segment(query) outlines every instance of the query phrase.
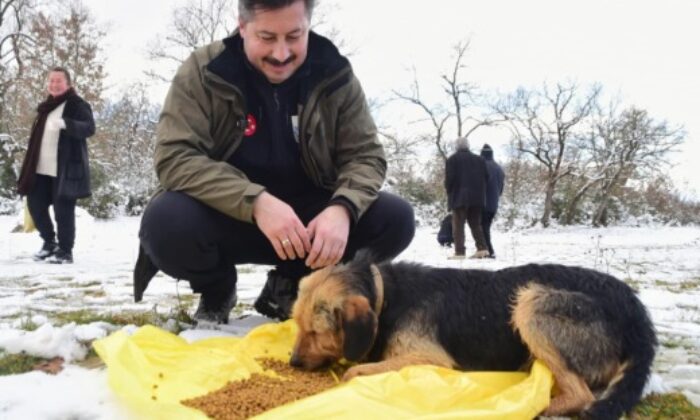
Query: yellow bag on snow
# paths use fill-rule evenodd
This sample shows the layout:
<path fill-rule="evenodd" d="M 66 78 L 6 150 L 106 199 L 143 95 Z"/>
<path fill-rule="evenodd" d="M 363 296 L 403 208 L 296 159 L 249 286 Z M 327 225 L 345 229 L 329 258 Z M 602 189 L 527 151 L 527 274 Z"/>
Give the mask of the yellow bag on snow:
<path fill-rule="evenodd" d="M 321 393 L 271 410 L 257 417 L 261 419 L 386 419 L 415 418 L 432 419 L 531 419 L 548 406 L 553 380 L 551 374 L 543 364 L 536 361 L 529 374 L 518 372 L 463 372 L 431 366 L 411 366 L 399 371 L 357 378 Z M 203 395 L 222 387 L 229 381 L 244 379 L 264 369 L 253 359 L 261 357 L 288 360 L 296 334 L 296 326 L 292 320 L 282 323 L 261 325 L 242 338 L 218 337 L 190 343 L 175 335 L 151 326 L 142 327 L 130 336 L 121 330 L 93 343 L 95 349 L 107 366 L 109 383 L 116 394 L 138 414 L 148 419 L 206 419 L 205 415 L 199 411 L 179 404 L 181 400 Z"/>
<path fill-rule="evenodd" d="M 22 231 L 25 233 L 30 233 L 36 230 L 36 228 L 32 217 L 29 211 L 26 197 L 24 197 L 23 214 L 23 227 Z"/>

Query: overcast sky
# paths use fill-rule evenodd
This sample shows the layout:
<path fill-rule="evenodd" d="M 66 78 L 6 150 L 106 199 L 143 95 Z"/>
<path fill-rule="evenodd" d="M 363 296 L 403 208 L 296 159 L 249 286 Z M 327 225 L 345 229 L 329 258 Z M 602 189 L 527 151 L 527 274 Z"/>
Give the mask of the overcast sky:
<path fill-rule="evenodd" d="M 349 0 L 336 2 L 340 7 L 329 16 L 354 51 L 351 60 L 368 96 L 378 98 L 387 97 L 391 90 L 408 88 L 412 77 L 410 67 L 415 66 L 426 91 L 439 83 L 439 75 L 450 67 L 451 47 L 461 39 L 471 38 L 466 78 L 486 90 L 507 92 L 518 86 L 539 87 L 542 83 L 574 80 L 584 86 L 598 81 L 608 94 L 620 95 L 625 105 L 636 105 L 648 110 L 653 117 L 685 126 L 688 136 L 682 152 L 674 157 L 677 166 L 672 173 L 679 187 L 690 194 L 700 198 L 700 171 L 696 162 L 700 155 L 700 26 L 697 22 L 700 12 L 700 2 L 693 0 L 594 0 L 578 1 L 556 0 L 436 0 L 411 2 L 403 0 Z M 172 8 L 184 1 L 158 0 L 83 0 L 108 32 L 106 53 L 110 84 L 115 92 L 123 85 L 140 79 L 147 65 L 145 57 L 146 44 L 167 31 Z M 492 143 L 502 152 L 508 139 L 506 134 L 483 133 L 483 139 Z M 167 87 L 153 88 L 153 99 L 161 102 Z M 479 133 L 472 140 L 480 147 Z"/>

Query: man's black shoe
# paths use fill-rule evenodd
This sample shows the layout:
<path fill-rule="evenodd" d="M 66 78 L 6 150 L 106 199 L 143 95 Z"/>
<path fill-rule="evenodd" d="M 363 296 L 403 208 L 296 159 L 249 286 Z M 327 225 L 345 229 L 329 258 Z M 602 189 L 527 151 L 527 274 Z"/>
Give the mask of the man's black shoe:
<path fill-rule="evenodd" d="M 133 285 L 134 301 L 139 302 L 142 300 L 143 294 L 151 280 L 158 272 L 159 270 L 153 263 L 150 258 L 140 245 L 138 255 L 133 274 Z"/>
<path fill-rule="evenodd" d="M 209 323 L 216 324 L 228 324 L 230 311 L 235 307 L 237 302 L 236 285 L 235 280 L 225 285 L 221 288 L 213 290 L 206 290 L 201 293 L 199 304 L 193 318 L 198 325 Z"/>
<path fill-rule="evenodd" d="M 59 248 L 52 256 L 46 258 L 45 261 L 54 264 L 72 264 L 73 260 L 72 253 L 68 251 L 65 251 Z"/>
<path fill-rule="evenodd" d="M 38 252 L 33 255 L 33 259 L 36 261 L 42 261 L 52 256 L 60 249 L 55 242 L 44 242 L 43 246 Z"/>
<path fill-rule="evenodd" d="M 256 311 L 269 318 L 278 319 L 282 321 L 289 319 L 294 301 L 296 300 L 298 289 L 298 279 L 294 280 L 288 278 L 282 275 L 276 270 L 271 270 L 268 274 L 267 280 L 259 296 L 253 305 Z"/>

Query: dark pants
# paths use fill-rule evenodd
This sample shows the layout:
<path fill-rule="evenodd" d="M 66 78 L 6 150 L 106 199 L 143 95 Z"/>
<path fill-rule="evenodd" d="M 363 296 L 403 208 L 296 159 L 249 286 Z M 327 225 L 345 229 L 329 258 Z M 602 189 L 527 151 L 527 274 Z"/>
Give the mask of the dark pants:
<path fill-rule="evenodd" d="M 194 292 L 219 289 L 223 284 L 236 281 L 236 264 L 255 264 L 276 265 L 279 271 L 296 280 L 310 271 L 302 259 L 282 261 L 277 256 L 271 244 L 255 224 L 239 221 L 215 210 L 183 193 L 175 192 L 164 192 L 153 199 L 144 212 L 140 232 L 141 243 L 145 252 L 159 269 L 172 277 L 188 280 Z M 392 259 L 409 245 L 414 235 L 415 227 L 413 209 L 405 200 L 381 191 L 378 197 L 351 230 L 343 259 L 350 259 L 358 249 L 367 247 L 380 259 Z M 290 204 L 305 226 L 327 206 L 330 195 L 323 192 L 323 196 L 311 196 Z"/>
<path fill-rule="evenodd" d="M 490 212 L 485 210 L 482 212 L 481 223 L 485 241 L 487 245 L 489 253 L 492 257 L 495 256 L 494 250 L 492 244 L 490 231 L 492 222 L 495 217 L 496 212 Z"/>
<path fill-rule="evenodd" d="M 67 252 L 72 252 L 75 236 L 75 212 L 76 200 L 63 198 L 57 196 L 57 181 L 55 177 L 37 174 L 35 180 L 34 186 L 27 196 L 27 202 L 29 211 L 36 227 L 39 232 L 42 239 L 46 242 L 56 242 L 56 235 L 49 211 L 49 208 L 52 204 L 57 227 L 59 248 Z"/>
<path fill-rule="evenodd" d="M 453 236 L 456 255 L 465 255 L 465 221 L 468 222 L 472 237 L 474 239 L 477 250 L 486 250 L 487 247 L 482 230 L 481 221 L 482 207 L 460 207 L 452 209 L 453 221 Z"/>

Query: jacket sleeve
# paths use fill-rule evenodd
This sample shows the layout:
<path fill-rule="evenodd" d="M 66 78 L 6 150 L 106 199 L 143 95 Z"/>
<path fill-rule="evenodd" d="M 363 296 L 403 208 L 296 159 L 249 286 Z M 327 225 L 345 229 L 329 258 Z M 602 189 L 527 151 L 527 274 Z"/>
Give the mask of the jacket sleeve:
<path fill-rule="evenodd" d="M 252 222 L 253 201 L 265 189 L 260 185 L 250 182 L 243 172 L 226 162 L 213 159 L 208 155 L 213 149 L 215 143 L 210 131 L 210 122 L 213 110 L 210 94 L 203 85 L 200 66 L 194 53 L 179 69 L 171 85 L 163 107 L 158 125 L 154 160 L 156 172 L 161 185 L 166 190 L 182 192 L 225 214 L 242 221 Z"/>
<path fill-rule="evenodd" d="M 343 101 L 339 104 L 337 129 L 335 162 L 338 173 L 332 202 L 342 197 L 354 206 L 353 220 L 357 221 L 376 198 L 385 178 L 387 166 L 382 145 L 379 141 L 375 124 L 371 115 L 362 89 L 358 80 L 352 75 Z"/>
<path fill-rule="evenodd" d="M 88 138 L 95 134 L 95 123 L 91 107 L 87 102 L 81 99 L 76 102 L 75 109 L 69 116 L 64 116 L 63 119 L 66 125 L 65 130 L 70 136 L 78 138 Z"/>

